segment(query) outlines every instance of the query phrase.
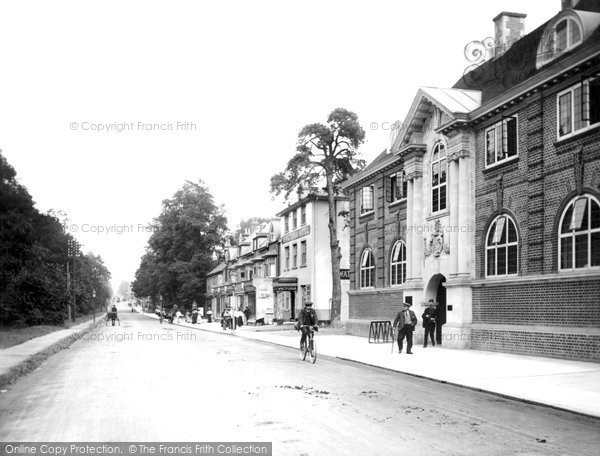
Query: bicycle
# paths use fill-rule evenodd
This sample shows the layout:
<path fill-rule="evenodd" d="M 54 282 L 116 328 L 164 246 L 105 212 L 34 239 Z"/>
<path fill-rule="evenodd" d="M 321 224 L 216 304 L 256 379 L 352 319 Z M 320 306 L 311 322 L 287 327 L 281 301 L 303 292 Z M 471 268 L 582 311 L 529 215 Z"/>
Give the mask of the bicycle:
<path fill-rule="evenodd" d="M 299 329 L 305 328 L 309 328 L 306 339 L 302 343 L 300 348 L 301 358 L 303 361 L 309 356 L 312 363 L 315 364 L 317 357 L 317 347 L 314 338 L 315 329 L 318 330 L 318 328 L 307 325 L 301 325 Z"/>

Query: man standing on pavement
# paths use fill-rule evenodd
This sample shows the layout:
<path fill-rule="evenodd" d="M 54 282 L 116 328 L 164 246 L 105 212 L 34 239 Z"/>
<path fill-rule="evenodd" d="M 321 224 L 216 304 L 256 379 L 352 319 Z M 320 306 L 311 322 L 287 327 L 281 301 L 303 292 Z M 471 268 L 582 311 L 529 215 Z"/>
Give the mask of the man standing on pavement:
<path fill-rule="evenodd" d="M 429 299 L 428 307 L 425 310 L 422 316 L 423 320 L 423 327 L 425 328 L 424 343 L 423 347 L 426 348 L 428 343 L 428 335 L 430 339 L 433 346 L 435 346 L 435 340 L 434 338 L 436 322 L 436 311 L 435 304 L 433 299 Z"/>
<path fill-rule="evenodd" d="M 412 354 L 413 336 L 413 332 L 418 320 L 417 319 L 415 313 L 410 308 L 411 304 L 406 302 L 402 304 L 404 309 L 400 311 L 394 321 L 393 325 L 398 333 L 397 341 L 399 349 L 399 353 L 401 353 L 403 348 L 403 341 L 406 336 L 407 342 L 407 354 Z"/>

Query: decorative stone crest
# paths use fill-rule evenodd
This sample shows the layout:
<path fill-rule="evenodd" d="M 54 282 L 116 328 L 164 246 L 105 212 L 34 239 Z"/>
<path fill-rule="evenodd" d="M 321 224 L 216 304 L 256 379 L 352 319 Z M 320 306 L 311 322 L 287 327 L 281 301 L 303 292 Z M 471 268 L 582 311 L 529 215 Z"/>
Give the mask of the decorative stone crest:
<path fill-rule="evenodd" d="M 445 242 L 444 237 L 444 231 L 439 220 L 435 222 L 433 233 L 424 240 L 425 245 L 424 248 L 424 252 L 426 257 L 432 255 L 435 257 L 439 257 L 442 252 L 446 254 L 450 254 L 450 249 L 449 245 Z"/>

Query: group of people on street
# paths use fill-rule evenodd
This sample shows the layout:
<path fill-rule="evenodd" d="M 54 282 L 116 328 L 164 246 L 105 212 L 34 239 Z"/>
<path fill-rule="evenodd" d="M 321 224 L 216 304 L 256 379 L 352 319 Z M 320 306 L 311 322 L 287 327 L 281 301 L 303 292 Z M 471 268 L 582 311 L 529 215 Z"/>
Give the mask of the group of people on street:
<path fill-rule="evenodd" d="M 234 310 L 230 307 L 226 307 L 223 311 L 221 315 L 221 325 L 224 330 L 228 328 L 233 329 L 233 323 L 235 322 L 235 327 L 240 327 L 247 323 L 250 315 L 250 311 L 247 305 L 243 312 L 238 309 Z M 212 310 L 211 313 L 212 316 Z"/>
<path fill-rule="evenodd" d="M 413 338 L 413 333 L 418 321 L 414 311 L 410 310 L 412 303 L 404 302 L 402 310 L 397 315 L 393 323 L 393 326 L 397 333 L 397 342 L 400 354 L 403 349 L 403 342 L 406 337 L 407 344 L 407 354 L 412 354 Z M 432 346 L 435 346 L 435 334 L 437 310 L 433 299 L 429 299 L 428 306 L 422 314 L 423 323 L 422 324 L 425 330 L 423 347 L 426 348 L 428 344 L 428 337 L 431 341 Z"/>

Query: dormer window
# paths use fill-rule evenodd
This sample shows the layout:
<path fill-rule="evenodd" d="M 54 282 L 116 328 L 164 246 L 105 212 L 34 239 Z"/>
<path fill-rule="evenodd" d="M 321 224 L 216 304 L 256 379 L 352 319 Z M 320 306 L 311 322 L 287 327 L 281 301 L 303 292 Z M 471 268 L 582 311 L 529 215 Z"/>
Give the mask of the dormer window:
<path fill-rule="evenodd" d="M 564 53 L 569 51 L 581 44 L 583 40 L 584 34 L 578 14 L 573 11 L 567 11 L 548 25 L 543 35 L 538 48 L 536 67 L 539 68 L 552 61 Z"/>

